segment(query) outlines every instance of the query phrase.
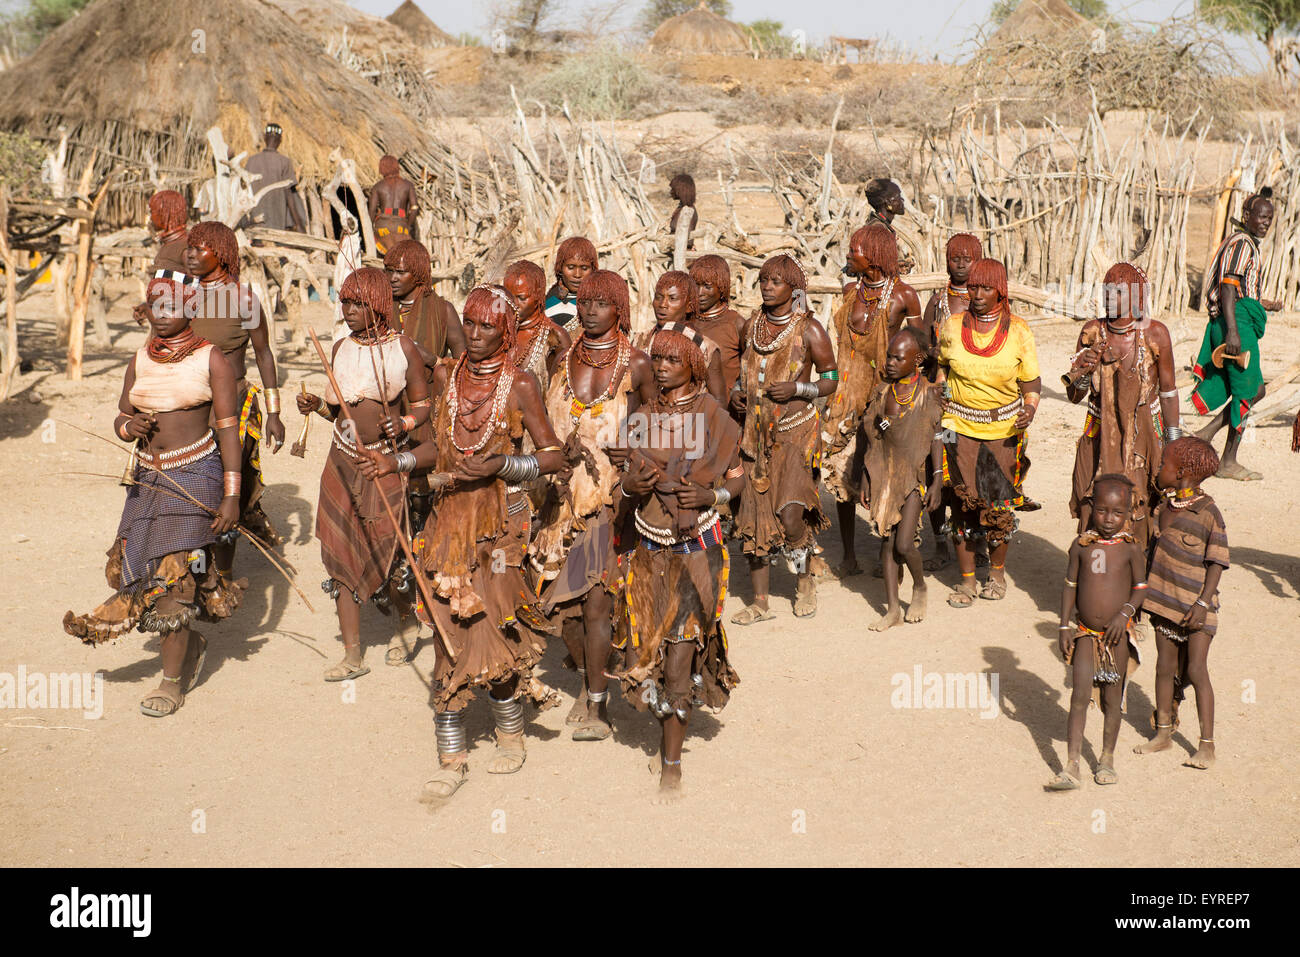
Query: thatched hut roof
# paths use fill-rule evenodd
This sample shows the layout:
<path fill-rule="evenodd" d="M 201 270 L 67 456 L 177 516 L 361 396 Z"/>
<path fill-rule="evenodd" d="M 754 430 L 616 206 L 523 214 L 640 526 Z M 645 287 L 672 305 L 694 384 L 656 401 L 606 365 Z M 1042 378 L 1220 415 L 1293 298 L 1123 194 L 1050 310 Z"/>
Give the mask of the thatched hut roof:
<path fill-rule="evenodd" d="M 1068 5 L 1067 0 L 1022 0 L 1016 8 L 999 27 L 990 39 L 989 43 L 1008 43 L 1034 38 L 1046 38 L 1059 36 L 1080 27 L 1091 27 L 1092 23 Z"/>
<path fill-rule="evenodd" d="M 435 48 L 456 45 L 455 39 L 437 26 L 413 0 L 405 0 L 402 4 L 385 18 L 390 23 L 405 31 L 412 41 L 421 46 Z"/>
<path fill-rule="evenodd" d="M 143 199 L 152 189 L 142 171 L 153 161 L 166 182 L 182 184 L 212 175 L 206 131 L 217 124 L 235 151 L 258 149 L 265 122 L 276 121 L 284 128 L 283 151 L 292 158 L 303 181 L 321 181 L 334 175 L 328 154 L 337 146 L 362 169 L 374 169 L 382 152 L 397 154 L 413 171 L 443 151 L 423 132 L 395 99 L 352 73 L 311 43 L 282 11 L 263 0 L 176 0 L 162 5 L 152 0 L 98 0 L 51 34 L 27 60 L 0 74 L 0 129 L 23 130 L 35 137 L 56 141 L 58 126 L 67 127 L 74 169 L 92 147 L 98 147 L 101 172 L 115 164 L 134 168 L 107 202 L 104 214 L 109 223 L 141 219 Z"/>
<path fill-rule="evenodd" d="M 384 57 L 418 57 L 417 47 L 401 29 L 387 20 L 364 13 L 343 0 L 266 0 L 285 12 L 302 30 L 328 49 L 336 48 L 343 38 L 345 30 L 350 49 L 371 60 L 380 60 Z"/>
<path fill-rule="evenodd" d="M 693 55 L 704 54 L 744 54 L 749 52 L 749 43 L 745 33 L 738 25 L 710 11 L 701 0 L 699 7 L 664 21 L 654 33 L 650 41 L 650 49 L 655 52 Z"/>

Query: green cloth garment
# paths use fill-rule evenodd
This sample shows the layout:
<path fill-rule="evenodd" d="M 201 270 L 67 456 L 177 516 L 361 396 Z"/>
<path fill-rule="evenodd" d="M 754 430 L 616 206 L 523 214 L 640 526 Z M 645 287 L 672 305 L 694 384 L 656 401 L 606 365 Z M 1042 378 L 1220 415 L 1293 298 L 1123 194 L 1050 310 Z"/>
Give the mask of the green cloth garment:
<path fill-rule="evenodd" d="M 1234 312 L 1242 351 L 1250 354 L 1248 365 L 1244 370 L 1234 362 L 1225 361 L 1222 368 L 1216 368 L 1212 361 L 1212 351 L 1226 340 L 1226 320 L 1220 315 L 1209 319 L 1193 371 L 1197 384 L 1191 396 L 1192 403 L 1200 414 L 1209 415 L 1231 400 L 1230 419 L 1233 428 L 1240 432 L 1251 405 L 1263 384 L 1258 343 L 1264 336 L 1267 319 L 1265 311 L 1258 300 L 1251 298 L 1236 299 Z"/>

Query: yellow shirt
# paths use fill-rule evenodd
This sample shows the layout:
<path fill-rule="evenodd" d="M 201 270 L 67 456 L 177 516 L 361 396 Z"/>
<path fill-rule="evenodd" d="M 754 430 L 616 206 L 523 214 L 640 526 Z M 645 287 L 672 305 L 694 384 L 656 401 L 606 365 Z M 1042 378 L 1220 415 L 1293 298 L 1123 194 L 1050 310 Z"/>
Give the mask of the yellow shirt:
<path fill-rule="evenodd" d="M 939 362 L 946 370 L 948 394 L 954 402 L 972 409 L 996 409 L 1013 403 L 1021 396 L 1020 383 L 1040 378 L 1034 339 L 1029 326 L 1022 318 L 1012 315 L 1007 337 L 1001 348 L 993 356 L 983 357 L 967 352 L 962 340 L 962 314 L 950 316 L 938 332 Z M 991 423 L 972 422 L 953 414 L 944 413 L 941 426 L 981 440 L 1007 438 L 1018 433 L 1013 418 Z M 973 333 L 975 348 L 985 348 L 993 339 L 999 326 L 995 325 L 989 333 Z"/>

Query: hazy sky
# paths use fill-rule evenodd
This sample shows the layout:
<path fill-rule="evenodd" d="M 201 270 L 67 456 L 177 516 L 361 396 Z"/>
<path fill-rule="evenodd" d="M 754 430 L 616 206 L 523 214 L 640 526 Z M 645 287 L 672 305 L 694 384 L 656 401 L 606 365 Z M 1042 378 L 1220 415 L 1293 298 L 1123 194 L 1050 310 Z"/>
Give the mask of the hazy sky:
<path fill-rule="evenodd" d="M 744 22 L 767 18 L 783 22 L 786 32 L 801 27 L 812 40 L 831 34 L 860 37 L 884 35 L 926 56 L 938 53 L 945 59 L 954 58 L 986 18 L 994 0 L 810 0 L 732 0 L 732 18 Z M 466 30 L 485 37 L 493 0 L 415 0 L 438 25 L 454 35 Z M 1108 0 L 1113 14 L 1135 21 L 1158 21 L 1173 14 L 1186 15 L 1193 10 L 1194 0 Z M 400 4 L 401 0 L 352 0 L 354 6 L 382 17 Z M 591 6 L 602 5 L 601 0 L 556 0 L 566 12 L 561 21 Z M 623 0 L 630 11 L 638 11 L 643 4 L 639 0 Z M 1251 53 L 1263 53 L 1260 44 L 1250 43 Z"/>

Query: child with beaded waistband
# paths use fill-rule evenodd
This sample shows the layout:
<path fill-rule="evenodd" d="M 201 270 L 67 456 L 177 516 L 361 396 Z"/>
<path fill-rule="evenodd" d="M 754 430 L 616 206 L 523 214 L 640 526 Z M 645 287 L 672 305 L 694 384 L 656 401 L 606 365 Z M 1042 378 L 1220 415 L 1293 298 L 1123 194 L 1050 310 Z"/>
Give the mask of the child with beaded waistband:
<path fill-rule="evenodd" d="M 1111 472 L 1094 480 L 1089 530 L 1077 538 L 1068 552 L 1068 568 L 1063 591 L 1058 643 L 1068 667 L 1072 667 L 1073 687 L 1067 730 L 1067 759 L 1065 767 L 1046 787 L 1055 791 L 1078 789 L 1080 778 L 1080 758 L 1089 703 L 1099 703 L 1104 716 L 1103 745 L 1093 780 L 1100 785 L 1115 784 L 1114 753 L 1119 733 L 1126 681 L 1140 660 L 1133 639 L 1132 620 L 1141 606 L 1147 589 L 1145 558 L 1132 533 L 1124 531 L 1131 509 L 1134 487 L 1129 477 Z"/>
<path fill-rule="evenodd" d="M 1155 739 L 1134 749 L 1137 754 L 1168 750 L 1177 723 L 1177 704 L 1187 683 L 1194 687 L 1201 735 L 1197 752 L 1184 764 L 1206 770 L 1214 763 L 1214 696 L 1207 668 L 1208 649 L 1217 630 L 1218 586 L 1222 574 L 1229 564 L 1228 542 L 1223 518 L 1212 498 L 1199 487 L 1204 479 L 1215 474 L 1221 462 L 1211 446 L 1199 438 L 1185 435 L 1166 446 L 1157 481 L 1167 498 L 1157 505 L 1154 516 L 1157 538 L 1153 547 L 1147 580 L 1149 587 L 1145 605 L 1154 627 L 1157 642 Z"/>

